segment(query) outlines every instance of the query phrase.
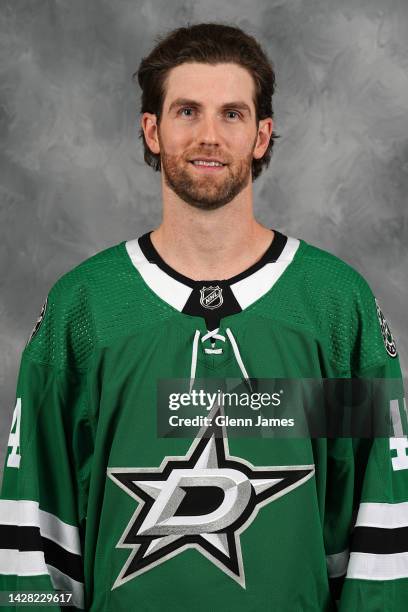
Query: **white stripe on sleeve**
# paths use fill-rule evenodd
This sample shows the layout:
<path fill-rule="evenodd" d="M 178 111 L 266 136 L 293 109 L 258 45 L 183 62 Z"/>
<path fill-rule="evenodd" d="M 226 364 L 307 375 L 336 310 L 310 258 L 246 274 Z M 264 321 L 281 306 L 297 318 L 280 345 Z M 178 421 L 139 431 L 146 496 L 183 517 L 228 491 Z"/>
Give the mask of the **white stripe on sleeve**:
<path fill-rule="evenodd" d="M 360 504 L 356 523 L 355 527 L 375 527 L 387 529 L 390 529 L 408 526 L 408 502 L 392 503 L 372 503 L 364 502 Z"/>
<path fill-rule="evenodd" d="M 408 553 L 379 554 L 355 552 L 351 552 L 346 578 L 372 580 L 392 580 L 408 577 Z"/>

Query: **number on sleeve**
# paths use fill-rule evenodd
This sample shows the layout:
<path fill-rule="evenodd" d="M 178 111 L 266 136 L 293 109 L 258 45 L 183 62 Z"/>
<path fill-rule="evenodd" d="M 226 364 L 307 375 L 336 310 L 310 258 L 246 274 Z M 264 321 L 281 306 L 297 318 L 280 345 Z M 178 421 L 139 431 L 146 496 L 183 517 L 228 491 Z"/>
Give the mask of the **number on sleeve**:
<path fill-rule="evenodd" d="M 17 468 L 18 469 L 20 465 L 21 456 L 18 452 L 20 445 L 20 433 L 21 411 L 21 398 L 17 398 L 16 405 L 14 409 L 11 428 L 9 437 L 8 442 L 8 446 L 12 447 L 11 453 L 9 455 L 7 459 L 7 467 Z"/>
<path fill-rule="evenodd" d="M 403 435 L 403 428 L 398 400 L 391 400 L 390 405 L 391 418 L 393 425 L 394 433 L 399 437 L 390 437 L 390 449 L 396 451 L 396 455 L 392 456 L 392 466 L 394 471 L 408 469 L 408 438 Z M 406 407 L 405 398 L 403 398 L 403 407 L 406 414 Z"/>

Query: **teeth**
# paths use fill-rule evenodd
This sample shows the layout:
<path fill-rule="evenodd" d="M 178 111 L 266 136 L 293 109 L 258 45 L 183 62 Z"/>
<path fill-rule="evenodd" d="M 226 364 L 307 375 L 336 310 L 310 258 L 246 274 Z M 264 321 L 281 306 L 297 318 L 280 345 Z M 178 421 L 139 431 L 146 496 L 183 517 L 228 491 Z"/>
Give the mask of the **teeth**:
<path fill-rule="evenodd" d="M 223 164 L 218 162 L 210 161 L 195 160 L 194 162 L 193 160 L 194 165 L 211 166 L 223 166 Z"/>

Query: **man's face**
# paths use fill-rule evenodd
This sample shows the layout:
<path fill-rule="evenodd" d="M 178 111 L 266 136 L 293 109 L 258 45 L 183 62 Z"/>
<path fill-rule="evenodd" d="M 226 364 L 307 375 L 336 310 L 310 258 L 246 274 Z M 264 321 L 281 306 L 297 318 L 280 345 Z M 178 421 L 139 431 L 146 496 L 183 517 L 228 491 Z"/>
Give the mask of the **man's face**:
<path fill-rule="evenodd" d="M 253 99 L 254 95 L 254 82 L 249 72 L 240 66 L 232 63 L 212 65 L 196 63 L 185 63 L 172 69 L 168 76 L 161 120 L 157 134 L 160 147 L 161 167 L 166 185 L 185 202 L 196 207 L 209 210 L 218 208 L 228 203 L 246 187 L 252 176 L 251 171 L 254 150 L 257 142 L 258 132 Z M 195 165 L 192 160 L 200 160 L 212 158 L 224 163 L 221 167 Z"/>

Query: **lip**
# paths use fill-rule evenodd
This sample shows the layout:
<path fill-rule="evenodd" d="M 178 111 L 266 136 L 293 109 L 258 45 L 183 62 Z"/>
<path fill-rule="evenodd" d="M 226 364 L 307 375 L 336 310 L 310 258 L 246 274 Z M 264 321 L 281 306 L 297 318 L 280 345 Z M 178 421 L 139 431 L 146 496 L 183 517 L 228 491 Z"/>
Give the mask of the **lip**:
<path fill-rule="evenodd" d="M 191 161 L 189 162 L 192 166 L 197 172 L 206 173 L 212 173 L 221 172 L 226 166 L 227 165 L 219 166 L 208 166 L 196 165 Z M 208 160 L 201 160 L 204 161 L 210 161 Z M 213 161 L 217 161 L 215 160 L 210 160 Z"/>
<path fill-rule="evenodd" d="M 193 158 L 188 161 L 192 162 L 197 161 L 214 162 L 223 163 L 221 164 L 226 165 L 225 162 L 221 162 L 223 161 L 217 158 L 197 157 L 199 158 Z"/>

